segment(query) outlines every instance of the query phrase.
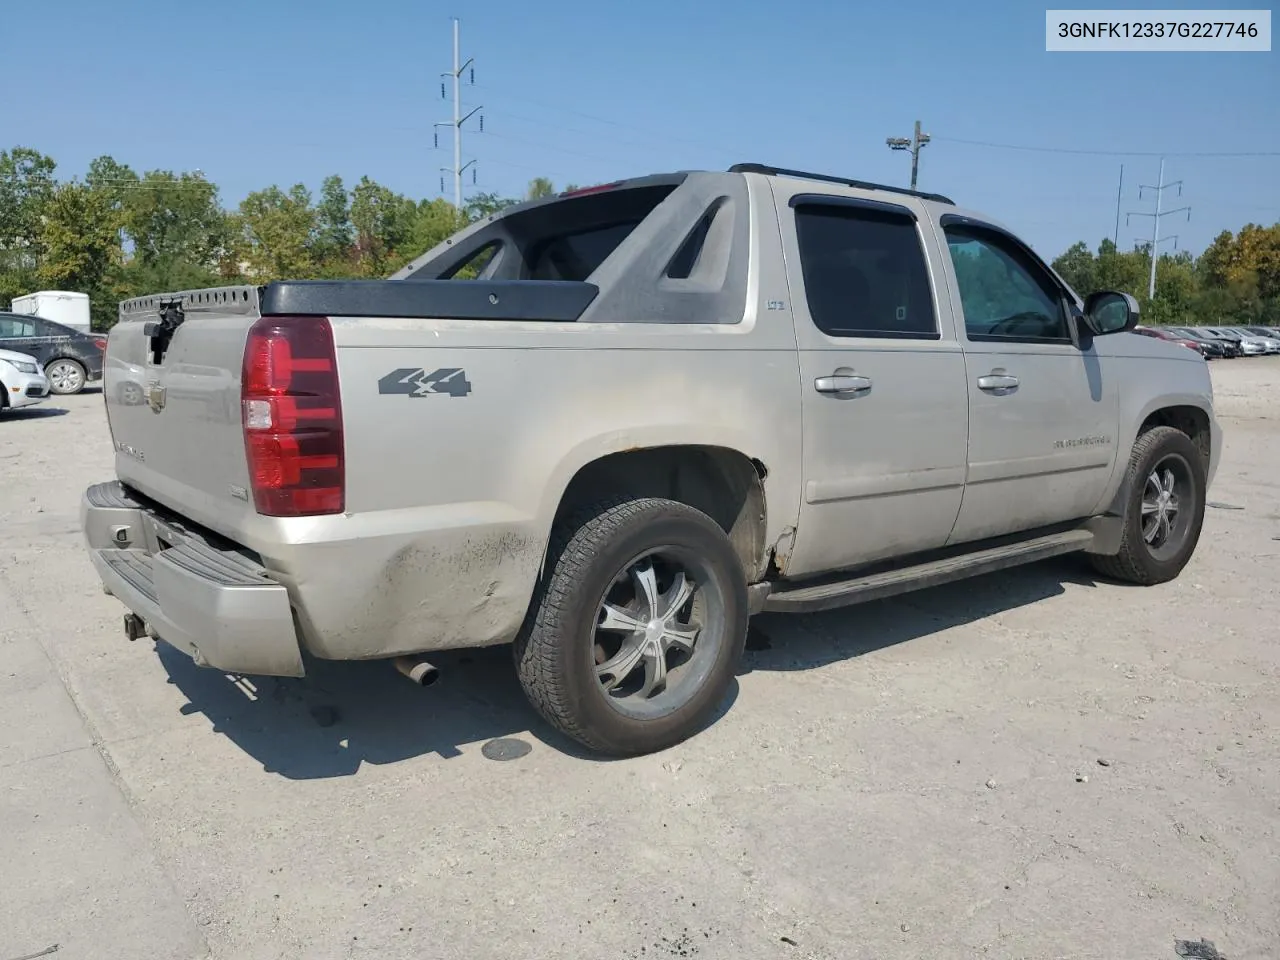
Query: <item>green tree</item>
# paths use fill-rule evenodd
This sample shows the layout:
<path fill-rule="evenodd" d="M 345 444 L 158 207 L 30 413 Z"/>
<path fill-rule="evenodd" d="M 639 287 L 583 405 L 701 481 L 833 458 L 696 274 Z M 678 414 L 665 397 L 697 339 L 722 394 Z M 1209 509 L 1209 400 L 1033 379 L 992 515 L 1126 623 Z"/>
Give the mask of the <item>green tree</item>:
<path fill-rule="evenodd" d="M 123 225 L 124 200 L 130 189 L 139 183 L 138 174 L 127 165 L 119 163 L 110 155 L 101 155 L 90 162 L 85 181 L 90 188 L 105 194 L 111 199 L 113 207 L 121 213 L 121 221 Z"/>
<path fill-rule="evenodd" d="M 465 220 L 451 203 L 443 199 L 421 201 L 417 206 L 416 214 L 405 251 L 407 255 L 404 262 L 412 259 L 431 249 L 467 225 Z"/>
<path fill-rule="evenodd" d="M 355 230 L 355 242 L 357 262 L 361 273 L 368 276 L 379 276 L 394 270 L 393 263 L 398 260 L 405 262 L 413 255 L 404 252 L 411 237 L 418 211 L 414 202 L 365 176 L 352 191 L 351 220 Z"/>
<path fill-rule="evenodd" d="M 350 199 L 341 176 L 332 175 L 324 179 L 321 189 L 320 199 L 316 206 L 317 225 L 316 242 L 316 258 L 330 270 L 341 270 L 352 260 L 354 235 L 351 217 Z"/>
<path fill-rule="evenodd" d="M 18 146 L 8 151 L 0 151 L 0 294 L 7 300 L 18 294 L 28 292 L 41 258 L 41 224 L 45 210 L 56 188 L 54 176 L 56 164 L 53 159 L 33 149 Z"/>
<path fill-rule="evenodd" d="M 489 192 L 473 195 L 466 203 L 465 211 L 468 220 L 473 222 L 495 214 L 521 201 L 516 199 L 503 197 L 495 193 Z"/>
<path fill-rule="evenodd" d="M 556 191 L 551 180 L 544 177 L 537 177 L 529 182 L 526 193 L 526 200 L 532 200 L 541 199 L 554 196 Z"/>
<path fill-rule="evenodd" d="M 1111 240 L 1105 238 L 1099 245 L 1095 268 L 1095 282 L 1098 289 L 1125 292 L 1139 298 L 1144 297 L 1147 288 L 1150 259 L 1144 250 L 1119 251 Z"/>
<path fill-rule="evenodd" d="M 1154 300 L 1147 299 L 1143 290 L 1141 313 L 1143 324 L 1196 325 L 1194 306 L 1197 296 L 1197 288 L 1194 259 L 1190 253 L 1185 251 L 1161 256 L 1157 264 L 1156 277 L 1157 294 Z"/>
<path fill-rule="evenodd" d="M 208 268 L 217 263 L 228 238 L 228 222 L 219 202 L 217 187 L 198 173 L 175 173 L 157 170 L 148 172 L 135 183 L 126 185 L 122 192 L 123 225 L 132 242 L 134 255 L 149 265 L 163 269 L 174 264 L 193 264 Z"/>
<path fill-rule="evenodd" d="M 248 264 L 250 275 L 255 281 L 290 278 L 307 278 L 313 273 L 315 262 L 312 249 L 317 222 L 309 191 L 301 184 L 296 184 L 286 192 L 275 186 L 251 193 L 240 205 L 239 218 L 245 245 L 243 256 Z"/>
<path fill-rule="evenodd" d="M 110 270 L 120 262 L 120 252 L 117 216 L 106 196 L 84 184 L 73 181 L 57 186 L 45 207 L 40 234 L 40 243 L 44 252 L 36 276 L 42 286 L 88 293 L 93 301 Z"/>
<path fill-rule="evenodd" d="M 1096 263 L 1093 255 L 1084 242 L 1077 242 L 1051 263 L 1053 267 L 1082 298 L 1099 290 L 1096 280 Z"/>

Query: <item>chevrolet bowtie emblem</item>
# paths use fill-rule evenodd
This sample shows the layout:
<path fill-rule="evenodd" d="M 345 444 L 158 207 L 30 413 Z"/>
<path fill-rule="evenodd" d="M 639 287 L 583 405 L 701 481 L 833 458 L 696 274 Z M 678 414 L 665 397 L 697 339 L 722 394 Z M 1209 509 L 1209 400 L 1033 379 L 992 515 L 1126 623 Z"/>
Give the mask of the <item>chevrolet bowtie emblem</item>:
<path fill-rule="evenodd" d="M 157 382 L 150 384 L 147 395 L 147 402 L 152 411 L 158 414 L 164 408 L 166 401 L 166 388 Z"/>

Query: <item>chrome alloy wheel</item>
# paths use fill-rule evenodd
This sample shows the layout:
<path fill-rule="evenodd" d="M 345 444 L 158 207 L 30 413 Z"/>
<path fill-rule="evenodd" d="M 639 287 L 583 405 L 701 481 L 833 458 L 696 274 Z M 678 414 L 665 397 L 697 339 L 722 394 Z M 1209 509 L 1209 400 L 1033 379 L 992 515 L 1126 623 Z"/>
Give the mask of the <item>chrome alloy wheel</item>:
<path fill-rule="evenodd" d="M 1157 462 L 1146 478 L 1141 501 L 1141 525 L 1142 537 L 1153 557 L 1163 559 L 1180 549 L 1189 528 L 1189 512 L 1183 509 L 1183 503 L 1190 503 L 1193 495 L 1191 474 L 1188 466 L 1180 455 L 1169 455 Z"/>
<path fill-rule="evenodd" d="M 594 667 L 600 690 L 614 710 L 638 719 L 653 719 L 679 709 L 697 693 L 716 660 L 724 638 L 726 620 L 723 596 L 716 590 L 703 588 L 711 579 L 698 558 L 670 547 L 647 552 L 628 563 L 613 579 L 599 603 L 593 639 Z"/>

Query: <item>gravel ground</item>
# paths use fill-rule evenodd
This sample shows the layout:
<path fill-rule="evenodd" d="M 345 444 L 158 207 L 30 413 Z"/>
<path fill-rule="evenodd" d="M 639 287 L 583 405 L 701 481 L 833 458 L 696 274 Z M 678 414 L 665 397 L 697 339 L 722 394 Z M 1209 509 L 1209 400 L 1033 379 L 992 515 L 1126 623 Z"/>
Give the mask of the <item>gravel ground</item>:
<path fill-rule="evenodd" d="M 1073 558 L 817 617 L 759 617 L 730 711 L 704 734 L 662 755 L 613 763 L 585 758 L 537 722 L 519 694 L 505 649 L 441 657 L 442 681 L 419 691 L 384 664 L 320 664 L 305 681 L 232 680 L 149 643 L 124 641 L 119 603 L 103 595 L 78 537 L 77 499 L 84 486 L 112 475 L 101 394 L 88 392 L 0 422 L 0 960 L 58 947 L 55 958 L 158 958 L 645 958 L 1175 958 L 1175 940 L 1207 938 L 1230 960 L 1280 957 L 1280 750 L 1275 732 L 1280 719 L 1280 359 L 1223 361 L 1212 367 L 1227 441 L 1198 553 L 1177 582 L 1148 590 L 1098 582 Z M 501 736 L 521 737 L 533 750 L 509 763 L 486 759 L 481 746 Z"/>

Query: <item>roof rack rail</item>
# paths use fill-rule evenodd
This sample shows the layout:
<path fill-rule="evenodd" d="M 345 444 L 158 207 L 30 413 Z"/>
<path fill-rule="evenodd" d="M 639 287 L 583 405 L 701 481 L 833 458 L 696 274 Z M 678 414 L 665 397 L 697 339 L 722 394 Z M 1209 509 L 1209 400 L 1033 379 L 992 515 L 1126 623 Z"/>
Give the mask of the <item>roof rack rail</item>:
<path fill-rule="evenodd" d="M 729 167 L 729 173 L 754 173 L 772 176 L 783 176 L 832 183 L 862 189 L 884 191 L 911 196 L 955 206 L 954 201 L 942 194 L 918 191 L 906 188 L 874 183 L 841 177 L 801 171 L 755 163 L 740 163 Z"/>

